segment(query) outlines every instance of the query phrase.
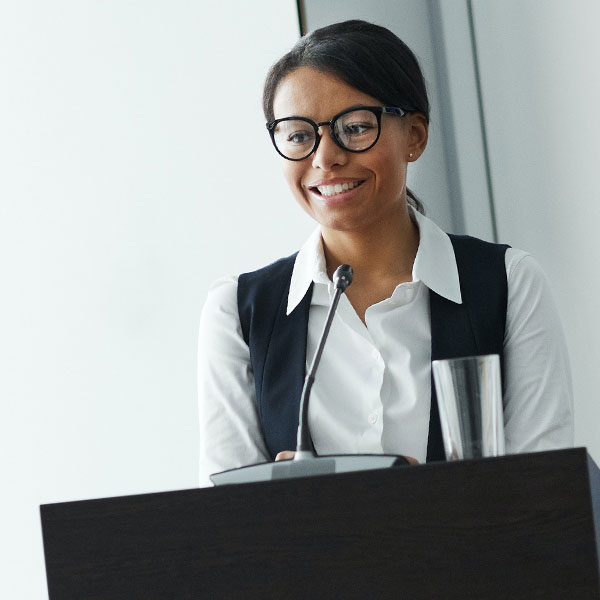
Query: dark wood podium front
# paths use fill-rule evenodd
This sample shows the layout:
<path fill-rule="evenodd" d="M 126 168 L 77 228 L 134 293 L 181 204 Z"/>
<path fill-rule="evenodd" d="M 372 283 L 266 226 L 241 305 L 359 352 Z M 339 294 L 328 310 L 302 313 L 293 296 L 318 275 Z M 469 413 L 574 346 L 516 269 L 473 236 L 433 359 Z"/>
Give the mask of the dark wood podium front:
<path fill-rule="evenodd" d="M 598 548 L 600 541 L 600 473 L 583 448 L 472 461 L 401 467 L 395 469 L 45 505 L 41 509 L 50 600 L 74 599 L 288 598 L 527 599 L 600 599 Z"/>

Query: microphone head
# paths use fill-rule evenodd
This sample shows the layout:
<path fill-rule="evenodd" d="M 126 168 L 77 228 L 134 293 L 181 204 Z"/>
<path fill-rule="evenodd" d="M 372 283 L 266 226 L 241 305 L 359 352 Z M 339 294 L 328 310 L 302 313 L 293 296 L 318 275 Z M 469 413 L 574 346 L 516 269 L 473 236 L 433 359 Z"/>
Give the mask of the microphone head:
<path fill-rule="evenodd" d="M 353 270 L 351 266 L 346 264 L 341 264 L 336 270 L 333 275 L 333 281 L 337 289 L 341 289 L 343 293 L 352 282 L 353 278 Z"/>

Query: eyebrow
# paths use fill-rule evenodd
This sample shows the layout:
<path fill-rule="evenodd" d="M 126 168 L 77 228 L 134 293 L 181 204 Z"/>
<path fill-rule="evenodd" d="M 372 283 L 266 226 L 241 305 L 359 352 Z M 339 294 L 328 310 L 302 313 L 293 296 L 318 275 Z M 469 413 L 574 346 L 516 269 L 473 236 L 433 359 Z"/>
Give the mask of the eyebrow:
<path fill-rule="evenodd" d="M 327 121 L 328 123 L 334 118 L 340 114 L 352 110 L 359 109 L 367 107 L 373 107 L 373 105 L 363 104 L 356 104 L 347 107 L 337 112 Z M 307 119 L 315 123 L 318 122 L 309 117 L 300 115 L 291 115 L 287 117 L 280 117 L 286 119 L 298 118 L 303 119 Z M 279 120 L 278 118 L 273 120 Z"/>

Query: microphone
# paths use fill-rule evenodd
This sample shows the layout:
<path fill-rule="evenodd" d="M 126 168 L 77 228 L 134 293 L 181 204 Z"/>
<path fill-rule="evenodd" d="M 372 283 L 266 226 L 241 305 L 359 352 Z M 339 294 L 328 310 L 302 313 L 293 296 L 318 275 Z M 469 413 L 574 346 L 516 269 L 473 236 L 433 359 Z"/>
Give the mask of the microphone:
<path fill-rule="evenodd" d="M 312 446 L 308 424 L 308 407 L 311 390 L 333 319 L 341 296 L 353 281 L 353 268 L 349 265 L 343 264 L 338 267 L 334 273 L 335 294 L 330 306 L 324 327 L 310 368 L 305 380 L 300 400 L 299 421 L 296 452 L 293 460 L 263 463 L 226 471 L 211 475 L 210 478 L 215 485 L 246 483 L 300 477 L 376 469 L 409 464 L 405 457 L 393 455 L 352 455 L 316 456 Z"/>
<path fill-rule="evenodd" d="M 311 391 L 315 376 L 336 310 L 341 296 L 352 282 L 353 276 L 353 268 L 349 265 L 343 264 L 338 267 L 333 275 L 333 281 L 335 285 L 335 294 L 329 309 L 321 337 L 310 368 L 305 380 L 300 401 L 299 422 L 296 453 L 294 459 L 297 460 L 315 456 L 312 446 L 308 425 L 308 404 Z"/>
<path fill-rule="evenodd" d="M 339 266 L 336 270 L 333 275 L 333 281 L 336 287 L 336 289 L 340 289 L 342 293 L 349 287 L 352 282 L 353 278 L 353 268 L 349 265 L 344 264 Z"/>

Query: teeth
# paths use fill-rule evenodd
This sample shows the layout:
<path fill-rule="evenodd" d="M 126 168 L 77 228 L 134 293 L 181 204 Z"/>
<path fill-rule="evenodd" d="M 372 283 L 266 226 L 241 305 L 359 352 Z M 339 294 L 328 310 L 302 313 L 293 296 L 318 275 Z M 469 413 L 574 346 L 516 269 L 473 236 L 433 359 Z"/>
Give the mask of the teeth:
<path fill-rule="evenodd" d="M 362 182 L 350 182 L 348 183 L 329 185 L 317 186 L 317 188 L 322 195 L 326 196 L 330 196 L 335 195 L 354 188 L 359 186 Z"/>

